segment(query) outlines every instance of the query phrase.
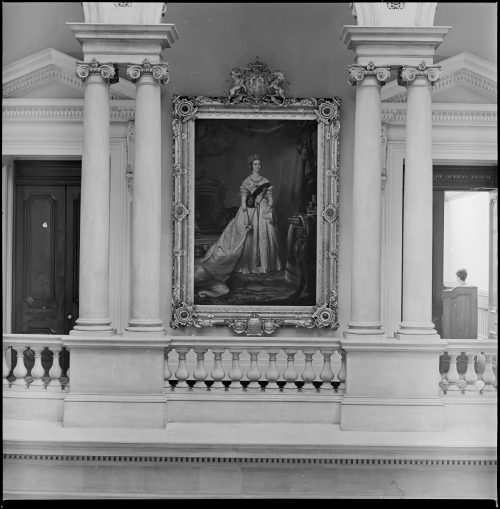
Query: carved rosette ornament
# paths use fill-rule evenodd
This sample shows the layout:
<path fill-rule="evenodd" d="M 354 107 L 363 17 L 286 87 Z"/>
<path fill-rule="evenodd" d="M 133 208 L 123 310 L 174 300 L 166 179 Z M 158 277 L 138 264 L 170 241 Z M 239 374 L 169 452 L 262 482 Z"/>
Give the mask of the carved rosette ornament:
<path fill-rule="evenodd" d="M 432 85 L 440 79 L 442 74 L 439 66 L 434 65 L 432 66 L 426 66 L 424 60 L 420 65 L 416 67 L 405 66 L 398 68 L 398 84 L 402 86 L 408 85 L 412 82 L 418 77 L 426 77 Z"/>
<path fill-rule="evenodd" d="M 173 205 L 172 209 L 172 213 L 175 220 L 180 221 L 181 221 L 186 218 L 189 212 L 188 208 L 182 203 L 178 202 Z"/>
<path fill-rule="evenodd" d="M 333 328 L 337 328 L 339 324 L 336 321 L 336 316 L 334 310 L 330 308 L 326 303 L 318 307 L 315 307 L 312 317 L 316 326 L 320 328 L 325 327 Z"/>
<path fill-rule="evenodd" d="M 322 99 L 318 100 L 317 105 L 314 111 L 317 116 L 318 122 L 322 122 L 328 125 L 332 123 L 339 118 L 339 113 L 340 99 L 336 98 L 334 100 L 330 100 Z"/>
<path fill-rule="evenodd" d="M 76 75 L 84 81 L 91 75 L 100 75 L 104 79 L 109 80 L 109 84 L 117 83 L 119 81 L 118 70 L 119 72 L 118 65 L 112 63 L 100 64 L 94 57 L 90 62 L 86 63 L 86 62 L 77 61 Z"/>
<path fill-rule="evenodd" d="M 127 75 L 131 77 L 134 82 L 141 78 L 141 76 L 151 76 L 161 84 L 167 84 L 169 81 L 169 70 L 170 70 L 168 62 L 162 62 L 155 64 L 151 64 L 149 60 L 145 59 L 142 64 L 129 64 L 127 68 Z"/>
<path fill-rule="evenodd" d="M 331 204 L 323 210 L 322 217 L 331 224 L 331 223 L 337 219 L 337 207 L 336 207 Z"/>
<path fill-rule="evenodd" d="M 172 312 L 173 318 L 170 324 L 172 328 L 176 328 L 183 327 L 190 325 L 196 325 L 196 307 L 187 305 L 185 302 L 179 302 L 174 304 Z"/>
<path fill-rule="evenodd" d="M 348 83 L 353 86 L 361 82 L 367 77 L 374 77 L 383 84 L 389 80 L 390 76 L 390 67 L 386 66 L 375 67 L 374 62 L 370 62 L 365 66 L 355 64 L 346 66 L 349 72 Z"/>
<path fill-rule="evenodd" d="M 181 122 L 185 122 L 194 118 L 195 118 L 198 111 L 197 103 L 197 99 L 193 97 L 183 97 L 174 95 L 173 100 L 173 113 L 174 119 L 180 120 Z"/>

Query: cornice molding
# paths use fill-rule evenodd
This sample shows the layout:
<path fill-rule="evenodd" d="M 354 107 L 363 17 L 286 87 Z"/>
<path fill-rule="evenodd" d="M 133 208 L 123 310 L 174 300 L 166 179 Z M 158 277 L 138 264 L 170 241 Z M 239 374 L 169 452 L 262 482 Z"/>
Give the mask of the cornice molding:
<path fill-rule="evenodd" d="M 475 105 L 459 104 L 436 103 L 432 105 L 432 118 L 433 124 L 439 124 L 444 123 L 448 124 L 469 125 L 480 125 L 493 127 L 497 125 L 497 110 L 496 105 L 484 104 Z M 386 122 L 390 124 L 406 124 L 406 103 L 398 103 L 386 102 L 382 104 L 382 122 Z"/>
<path fill-rule="evenodd" d="M 47 49 L 3 67 L 3 98 L 10 98 L 54 80 L 79 90 L 83 91 L 84 86 L 81 79 L 76 74 L 76 59 L 51 48 Z M 135 95 L 135 85 L 122 77 L 119 82 L 111 85 L 111 99 L 133 99 Z"/>
<path fill-rule="evenodd" d="M 55 99 L 4 99 L 2 106 L 2 118 L 4 121 L 9 120 L 27 120 L 31 121 L 36 120 L 52 120 L 56 121 L 65 120 L 83 122 L 83 117 L 84 99 L 63 100 Z M 112 122 L 126 122 L 135 118 L 135 101 L 131 100 L 118 100 L 116 101 L 111 101 L 111 113 L 110 118 Z"/>
<path fill-rule="evenodd" d="M 316 464 L 377 466 L 383 465 L 414 466 L 496 466 L 498 462 L 494 459 L 426 459 L 404 458 L 336 458 L 314 457 L 277 457 L 259 456 L 255 457 L 193 456 L 170 456 L 114 455 L 86 455 L 4 453 L 3 457 L 5 461 L 25 461 L 60 462 L 105 463 L 121 464 L 126 463 L 227 463 L 246 464 L 250 463 L 259 464 Z"/>
<path fill-rule="evenodd" d="M 447 90 L 459 84 L 464 85 L 489 97 L 496 103 L 497 97 L 497 66 L 486 60 L 466 52 L 465 52 L 437 63 L 441 66 L 442 77 L 432 85 L 432 94 Z M 406 102 L 406 89 L 398 85 L 397 80 L 393 80 L 385 85 L 382 90 L 382 101 L 394 103 Z"/>

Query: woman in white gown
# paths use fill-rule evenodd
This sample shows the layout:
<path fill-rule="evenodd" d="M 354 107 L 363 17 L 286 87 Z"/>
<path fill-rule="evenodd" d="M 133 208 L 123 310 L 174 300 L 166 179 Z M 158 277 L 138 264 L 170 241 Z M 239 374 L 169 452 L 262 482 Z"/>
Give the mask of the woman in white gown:
<path fill-rule="evenodd" d="M 198 295 L 215 297 L 228 293 L 228 289 L 219 283 L 228 280 L 231 273 L 252 274 L 262 274 L 281 270 L 282 266 L 280 261 L 276 219 L 273 207 L 273 189 L 268 179 L 261 175 L 261 162 L 258 155 L 254 154 L 247 159 L 252 173 L 243 182 L 241 186 L 241 205 L 236 215 L 225 228 L 217 242 L 211 246 L 204 257 L 195 267 L 195 285 L 199 287 Z"/>

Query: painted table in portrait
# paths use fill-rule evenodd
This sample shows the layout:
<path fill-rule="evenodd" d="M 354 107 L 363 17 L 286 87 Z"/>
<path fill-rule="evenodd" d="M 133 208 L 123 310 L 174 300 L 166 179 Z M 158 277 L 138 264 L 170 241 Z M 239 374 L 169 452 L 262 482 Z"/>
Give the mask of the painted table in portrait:
<path fill-rule="evenodd" d="M 257 335 L 271 334 L 281 326 L 337 328 L 337 289 L 340 99 L 291 98 L 287 96 L 285 76 L 257 59 L 242 69 L 234 68 L 231 72 L 233 84 L 227 97 L 194 97 L 174 96 L 174 206 L 172 327 L 230 326 L 237 334 Z"/>

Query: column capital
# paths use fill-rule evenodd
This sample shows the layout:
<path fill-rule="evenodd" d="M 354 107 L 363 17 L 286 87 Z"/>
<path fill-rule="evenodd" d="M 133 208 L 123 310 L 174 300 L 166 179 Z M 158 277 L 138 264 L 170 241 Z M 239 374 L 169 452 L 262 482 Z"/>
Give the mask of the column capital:
<path fill-rule="evenodd" d="M 427 66 L 423 60 L 419 65 L 415 67 L 409 66 L 402 66 L 398 68 L 398 78 L 397 78 L 399 86 L 407 86 L 416 80 L 417 77 L 425 77 L 432 84 L 441 78 L 441 67 L 437 65 L 433 65 Z"/>
<path fill-rule="evenodd" d="M 170 68 L 168 62 L 161 62 L 153 64 L 147 59 L 144 59 L 143 64 L 129 64 L 127 68 L 127 73 L 132 79 L 135 82 L 143 76 L 151 76 L 161 84 L 167 84 L 169 81 L 169 72 Z"/>
<path fill-rule="evenodd" d="M 353 86 L 361 82 L 367 77 L 374 77 L 383 84 L 390 79 L 390 66 L 383 66 L 375 67 L 374 63 L 371 60 L 367 65 L 353 64 L 347 66 L 349 74 L 348 83 Z"/>
<path fill-rule="evenodd" d="M 110 84 L 116 83 L 119 81 L 118 70 L 118 65 L 113 63 L 105 63 L 101 64 L 94 58 L 89 62 L 77 61 L 76 75 L 84 81 L 91 75 L 100 75 L 104 79 L 109 79 Z"/>

